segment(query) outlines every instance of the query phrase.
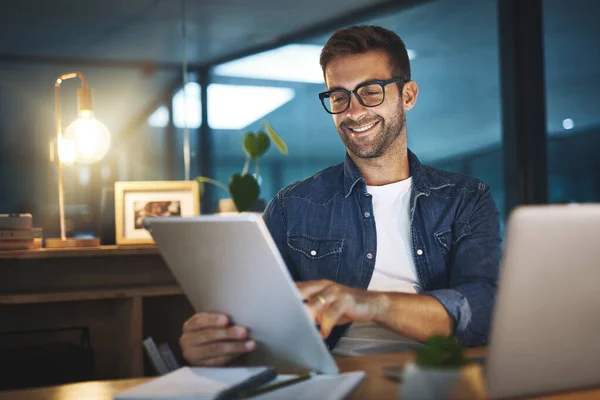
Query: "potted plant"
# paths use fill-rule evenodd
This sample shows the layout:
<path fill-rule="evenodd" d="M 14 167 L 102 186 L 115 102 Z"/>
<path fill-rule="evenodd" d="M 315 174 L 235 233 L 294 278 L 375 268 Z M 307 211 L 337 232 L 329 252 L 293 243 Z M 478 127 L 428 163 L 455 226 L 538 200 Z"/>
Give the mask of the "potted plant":
<path fill-rule="evenodd" d="M 400 397 L 404 399 L 430 399 L 471 398 L 484 398 L 485 394 L 482 388 L 481 370 L 478 365 L 469 362 L 466 356 L 465 351 L 458 339 L 454 336 L 445 337 L 441 336 L 433 336 L 426 341 L 424 347 L 416 352 L 416 358 L 405 365 L 403 372 Z"/>
<path fill-rule="evenodd" d="M 201 176 L 196 178 L 200 185 L 202 194 L 203 183 L 207 183 L 212 184 L 228 192 L 237 211 L 242 212 L 250 210 L 258 201 L 260 194 L 260 186 L 257 180 L 259 172 L 259 159 L 269 148 L 272 140 L 280 152 L 287 155 L 288 151 L 285 143 L 267 121 L 263 123 L 266 133 L 264 131 L 252 132 L 248 132 L 244 135 L 242 144 L 246 157 L 242 172 L 232 175 L 227 186 L 220 182 L 210 178 Z M 254 164 L 254 174 L 250 173 L 251 164 Z"/>

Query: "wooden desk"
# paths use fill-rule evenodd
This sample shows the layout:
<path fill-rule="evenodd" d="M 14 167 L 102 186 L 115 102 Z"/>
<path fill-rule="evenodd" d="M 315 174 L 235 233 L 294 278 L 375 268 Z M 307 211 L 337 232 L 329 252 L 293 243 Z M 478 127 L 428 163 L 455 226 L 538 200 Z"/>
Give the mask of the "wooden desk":
<path fill-rule="evenodd" d="M 413 358 L 411 353 L 390 354 L 347 358 L 337 360 L 342 372 L 361 370 L 366 371 L 366 377 L 349 398 L 353 400 L 374 399 L 393 399 L 398 398 L 399 388 L 398 383 L 384 377 L 382 367 L 400 365 Z M 150 378 L 143 378 L 112 381 L 90 382 L 57 386 L 47 388 L 0 392 L 0 400 L 35 400 L 39 399 L 52 400 L 112 400 L 115 394 L 128 388 L 146 381 Z M 600 388 L 592 390 L 578 391 L 537 398 L 540 399 L 567 400 L 590 400 L 600 398 Z M 470 356 L 478 357 L 484 355 L 485 349 L 469 349 Z"/>
<path fill-rule="evenodd" d="M 89 327 L 94 356 L 95 379 L 114 379 L 144 376 L 143 338 L 151 334 L 158 343 L 168 341 L 177 352 L 182 323 L 192 314 L 193 310 L 163 260 L 155 246 L 105 246 L 98 248 L 21 250 L 0 251 L 0 331 L 51 329 L 74 326 L 85 326 Z"/>

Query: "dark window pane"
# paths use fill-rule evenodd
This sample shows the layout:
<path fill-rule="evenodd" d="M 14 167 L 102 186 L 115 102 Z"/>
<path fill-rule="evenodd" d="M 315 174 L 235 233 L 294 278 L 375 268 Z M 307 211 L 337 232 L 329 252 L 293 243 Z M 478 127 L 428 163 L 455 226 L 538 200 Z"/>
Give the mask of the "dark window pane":
<path fill-rule="evenodd" d="M 554 203 L 591 202 L 600 201 L 600 135 L 600 40 L 600 25 L 597 20 L 600 13 L 600 2 L 593 0 L 577 0 L 566 2 L 555 0 L 544 0 L 544 26 L 548 143 L 549 202 Z"/>

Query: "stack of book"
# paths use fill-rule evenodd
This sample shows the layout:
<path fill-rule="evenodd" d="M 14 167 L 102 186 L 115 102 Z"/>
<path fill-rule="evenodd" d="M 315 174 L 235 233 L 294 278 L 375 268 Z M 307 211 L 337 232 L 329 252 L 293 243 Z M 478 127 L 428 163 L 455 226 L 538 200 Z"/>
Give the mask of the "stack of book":
<path fill-rule="evenodd" d="M 42 243 L 42 229 L 33 227 L 31 214 L 0 214 L 0 250 L 27 249 L 31 249 L 40 248 Z"/>

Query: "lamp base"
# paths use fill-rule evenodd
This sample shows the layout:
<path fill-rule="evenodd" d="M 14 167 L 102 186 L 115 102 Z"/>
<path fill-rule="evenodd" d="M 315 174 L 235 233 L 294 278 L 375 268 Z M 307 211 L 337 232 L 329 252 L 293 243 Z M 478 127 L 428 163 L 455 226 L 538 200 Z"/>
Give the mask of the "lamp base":
<path fill-rule="evenodd" d="M 67 238 L 63 240 L 60 238 L 49 238 L 45 240 L 45 248 L 75 248 L 96 247 L 100 247 L 100 238 Z"/>

